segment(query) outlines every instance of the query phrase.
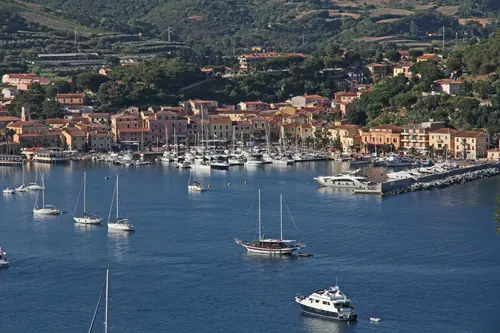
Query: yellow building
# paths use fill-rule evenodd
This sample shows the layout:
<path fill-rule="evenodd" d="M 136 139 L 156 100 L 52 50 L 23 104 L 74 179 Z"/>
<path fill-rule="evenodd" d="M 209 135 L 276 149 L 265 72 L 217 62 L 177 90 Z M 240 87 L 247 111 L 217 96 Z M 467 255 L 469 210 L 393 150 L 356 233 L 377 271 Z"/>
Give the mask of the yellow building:
<path fill-rule="evenodd" d="M 361 140 L 361 136 L 359 134 L 358 130 L 358 126 L 349 124 L 334 126 L 329 128 L 328 131 L 329 137 L 334 141 L 338 136 L 342 144 L 342 148 L 343 152 L 355 152 L 360 145 Z"/>
<path fill-rule="evenodd" d="M 455 145 L 454 156 L 459 158 L 474 159 L 483 158 L 487 157 L 489 141 L 488 136 L 482 132 L 465 131 L 463 132 L 459 132 L 455 134 Z"/>
<path fill-rule="evenodd" d="M 86 149 L 87 138 L 85 134 L 81 129 L 74 127 L 67 127 L 61 133 L 65 140 L 66 146 L 70 148 L 68 149 L 82 151 Z"/>
<path fill-rule="evenodd" d="M 438 129 L 429 131 L 429 146 L 433 146 L 437 150 L 441 150 L 446 149 L 451 152 L 454 152 L 455 148 L 455 134 L 460 131 L 454 129 L 448 128 L 442 128 Z"/>
<path fill-rule="evenodd" d="M 98 151 L 109 151 L 113 142 L 113 136 L 110 132 L 102 131 L 96 131 L 88 133 L 88 142 L 90 149 Z"/>

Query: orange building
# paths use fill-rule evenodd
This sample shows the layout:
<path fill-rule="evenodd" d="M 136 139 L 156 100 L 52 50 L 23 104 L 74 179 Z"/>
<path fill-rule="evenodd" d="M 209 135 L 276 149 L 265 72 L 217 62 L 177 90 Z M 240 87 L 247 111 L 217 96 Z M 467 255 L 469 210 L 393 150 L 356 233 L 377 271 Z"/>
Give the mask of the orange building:
<path fill-rule="evenodd" d="M 370 153 L 380 151 L 386 151 L 397 150 L 401 144 L 401 133 L 403 132 L 403 128 L 399 126 L 393 125 L 380 125 L 382 126 L 373 127 L 369 129 L 362 130 L 361 135 L 361 149 L 363 153 Z"/>

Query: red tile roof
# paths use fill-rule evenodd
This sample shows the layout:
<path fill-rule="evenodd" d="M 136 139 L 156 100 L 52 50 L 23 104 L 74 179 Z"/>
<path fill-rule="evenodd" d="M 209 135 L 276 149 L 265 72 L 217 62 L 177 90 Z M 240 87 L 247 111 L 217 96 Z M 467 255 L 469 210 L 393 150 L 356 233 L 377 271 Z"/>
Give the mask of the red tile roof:
<path fill-rule="evenodd" d="M 448 79 L 443 79 L 439 80 L 436 80 L 435 83 L 437 83 L 441 85 L 448 84 L 448 85 L 452 85 L 454 84 L 459 85 L 463 84 L 463 82 L 458 80 Z"/>
<path fill-rule="evenodd" d="M 455 129 L 449 128 L 439 128 L 441 129 L 428 130 L 429 133 L 434 133 L 451 134 L 458 133 L 459 131 Z"/>
<path fill-rule="evenodd" d="M 320 95 L 304 95 L 303 97 L 307 99 L 326 99 L 326 98 Z"/>
<path fill-rule="evenodd" d="M 486 134 L 482 132 L 470 131 L 463 131 L 461 132 L 457 132 L 455 135 L 455 137 L 467 137 L 472 138 L 482 136 L 486 136 Z"/>

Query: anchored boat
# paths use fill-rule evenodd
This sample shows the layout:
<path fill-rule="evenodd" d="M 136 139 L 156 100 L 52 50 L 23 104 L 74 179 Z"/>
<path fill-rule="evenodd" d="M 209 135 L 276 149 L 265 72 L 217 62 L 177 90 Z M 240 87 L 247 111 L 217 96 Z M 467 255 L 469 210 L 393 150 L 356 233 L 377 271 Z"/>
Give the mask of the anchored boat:
<path fill-rule="evenodd" d="M 336 286 L 323 290 L 318 290 L 307 296 L 297 295 L 295 299 L 297 303 L 301 306 L 303 312 L 307 314 L 324 318 L 342 321 L 357 321 L 357 315 L 350 300 L 340 289 L 337 284 Z"/>

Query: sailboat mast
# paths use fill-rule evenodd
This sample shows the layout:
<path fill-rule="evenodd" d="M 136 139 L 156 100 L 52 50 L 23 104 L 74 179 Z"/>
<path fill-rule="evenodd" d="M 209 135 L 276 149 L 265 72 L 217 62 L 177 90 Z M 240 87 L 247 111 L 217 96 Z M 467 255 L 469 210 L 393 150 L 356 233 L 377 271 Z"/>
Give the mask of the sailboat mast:
<path fill-rule="evenodd" d="M 106 282 L 105 301 L 105 331 L 103 332 L 107 333 L 108 331 L 108 304 L 109 286 L 109 267 L 106 272 Z"/>
<path fill-rule="evenodd" d="M 261 232 L 261 201 L 260 190 L 259 188 L 258 195 L 258 225 L 259 241 L 262 239 Z"/>
<path fill-rule="evenodd" d="M 45 189 L 44 177 L 45 176 L 41 175 L 42 189 L 42 208 L 45 208 L 45 195 L 44 197 Z"/>
<path fill-rule="evenodd" d="M 118 202 L 119 196 L 119 175 L 117 175 L 116 188 L 116 217 L 118 220 L 119 216 L 119 206 Z"/>
<path fill-rule="evenodd" d="M 83 211 L 85 217 L 86 215 L 86 172 L 84 172 L 84 202 L 83 206 L 84 210 Z"/>
<path fill-rule="evenodd" d="M 166 125 L 165 128 L 166 145 L 166 149 L 167 151 L 171 150 L 169 148 L 169 140 L 168 125 Z"/>
<path fill-rule="evenodd" d="M 283 240 L 283 217 L 282 200 L 282 194 L 280 194 L 280 239 Z"/>

